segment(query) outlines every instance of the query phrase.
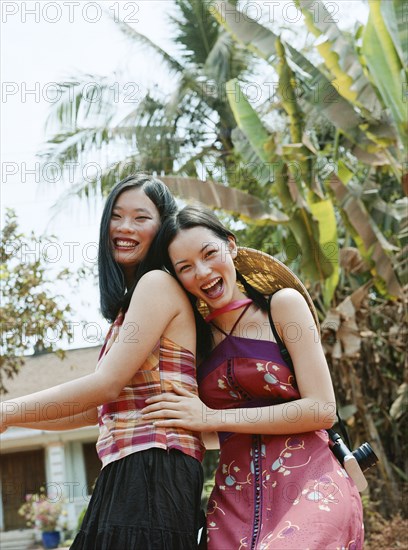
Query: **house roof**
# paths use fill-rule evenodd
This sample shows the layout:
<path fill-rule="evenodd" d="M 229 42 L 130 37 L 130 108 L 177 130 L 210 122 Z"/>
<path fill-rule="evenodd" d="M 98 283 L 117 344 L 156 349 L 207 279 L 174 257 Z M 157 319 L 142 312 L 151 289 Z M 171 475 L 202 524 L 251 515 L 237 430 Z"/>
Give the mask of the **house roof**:
<path fill-rule="evenodd" d="M 5 382 L 8 393 L 2 396 L 2 399 L 12 399 L 18 397 L 44 389 L 81 377 L 94 372 L 101 347 L 97 346 L 65 351 L 65 359 L 61 359 L 54 353 L 47 353 L 25 357 L 25 362 L 17 376 Z"/>

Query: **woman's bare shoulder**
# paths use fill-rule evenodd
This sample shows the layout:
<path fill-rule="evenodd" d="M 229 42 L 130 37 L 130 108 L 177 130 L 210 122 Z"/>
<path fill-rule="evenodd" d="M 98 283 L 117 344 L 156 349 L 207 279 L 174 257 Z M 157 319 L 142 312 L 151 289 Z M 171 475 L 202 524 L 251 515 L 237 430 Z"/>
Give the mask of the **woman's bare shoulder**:
<path fill-rule="evenodd" d="M 284 288 L 279 290 L 273 294 L 271 301 L 271 308 L 272 304 L 277 307 L 290 305 L 291 304 L 298 304 L 304 302 L 306 305 L 306 301 L 299 291 L 293 288 L 287 287 L 289 288 Z"/>
<path fill-rule="evenodd" d="M 168 272 L 161 270 L 152 270 L 141 277 L 136 287 L 135 292 L 138 296 L 143 295 L 148 295 L 163 300 L 167 298 L 171 298 L 184 299 L 188 300 L 187 295 L 175 277 L 174 277 Z"/>
<path fill-rule="evenodd" d="M 181 288 L 177 280 L 169 273 L 163 270 L 155 269 L 144 274 L 140 279 L 138 283 L 137 287 L 161 287 L 165 286 L 178 288 L 181 289 Z"/>
<path fill-rule="evenodd" d="M 300 321 L 305 315 L 308 320 L 313 316 L 305 299 L 300 292 L 292 288 L 283 288 L 275 293 L 272 297 L 270 306 L 272 315 L 274 320 L 288 322 Z"/>

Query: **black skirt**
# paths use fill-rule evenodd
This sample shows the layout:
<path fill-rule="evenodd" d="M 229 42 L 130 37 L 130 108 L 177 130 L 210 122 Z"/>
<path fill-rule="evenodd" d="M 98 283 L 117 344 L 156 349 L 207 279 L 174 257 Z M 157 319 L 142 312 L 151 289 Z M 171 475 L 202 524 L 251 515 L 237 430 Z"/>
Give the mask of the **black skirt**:
<path fill-rule="evenodd" d="M 199 461 L 177 450 L 165 450 L 154 448 L 148 450 L 134 453 L 103 468 L 98 478 L 80 530 L 70 548 L 75 550 L 189 550 L 197 548 L 197 537 L 200 526 L 200 506 L 203 478 L 202 468 Z"/>

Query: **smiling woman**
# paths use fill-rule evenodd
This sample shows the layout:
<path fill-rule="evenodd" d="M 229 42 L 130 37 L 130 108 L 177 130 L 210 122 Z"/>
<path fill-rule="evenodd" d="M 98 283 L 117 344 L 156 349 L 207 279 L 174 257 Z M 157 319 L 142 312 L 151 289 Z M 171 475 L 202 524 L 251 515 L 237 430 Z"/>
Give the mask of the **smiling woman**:
<path fill-rule="evenodd" d="M 184 288 L 193 295 L 206 301 L 210 310 L 214 307 L 219 308 L 233 300 L 239 298 L 239 291 L 235 284 L 229 287 L 227 282 L 231 280 L 231 272 L 235 274 L 235 268 L 232 261 L 227 261 L 227 257 L 234 259 L 237 254 L 237 247 L 233 236 L 228 236 L 226 241 L 215 234 L 207 228 L 201 227 L 194 227 L 184 231 L 169 245 L 169 255 L 177 275 Z M 191 247 L 191 243 L 201 243 L 201 245 L 194 248 Z"/>
<path fill-rule="evenodd" d="M 125 276 L 128 286 L 130 286 L 134 278 L 137 267 L 145 256 L 160 226 L 160 217 L 157 208 L 141 188 L 134 188 L 123 192 L 118 198 L 113 207 L 109 230 L 113 253 L 114 260 L 120 265 Z"/>
<path fill-rule="evenodd" d="M 315 308 L 303 284 L 286 266 L 271 256 L 255 250 L 237 248 L 234 235 L 209 210 L 188 206 L 164 223 L 158 237 L 157 250 L 164 255 L 161 261 L 178 279 L 189 294 L 196 313 L 199 361 L 198 374 L 199 397 L 181 388 L 173 387 L 173 392 L 150 398 L 142 412 L 145 420 L 167 429 L 184 427 L 205 432 L 218 432 L 221 453 L 207 514 L 208 550 L 247 548 L 253 550 L 297 550 L 301 548 L 361 550 L 363 543 L 362 507 L 357 488 L 330 450 L 327 431 L 335 421 L 335 399 L 329 371 L 320 341 Z"/>
<path fill-rule="evenodd" d="M 189 550 L 196 547 L 199 527 L 202 480 L 201 462 L 204 448 L 199 434 L 187 428 L 165 429 L 143 419 L 141 411 L 146 399 L 172 389 L 172 383 L 196 395 L 195 356 L 196 337 L 193 311 L 186 295 L 178 283 L 167 272 L 148 269 L 147 256 L 162 222 L 176 211 L 176 203 L 166 186 L 154 177 L 142 174 L 128 177 L 117 184 L 108 196 L 101 220 L 99 254 L 99 275 L 102 312 L 107 319 L 113 322 L 101 351 L 96 371 L 87 376 L 1 405 L 0 432 L 11 426 L 59 430 L 75 428 L 98 422 L 100 430 L 97 449 L 102 466 L 83 524 L 71 548 L 75 550 L 130 550 L 135 548 L 177 550 Z M 36 410 L 36 422 L 26 423 L 25 410 Z M 60 405 L 51 409 L 47 406 L 50 402 Z"/>

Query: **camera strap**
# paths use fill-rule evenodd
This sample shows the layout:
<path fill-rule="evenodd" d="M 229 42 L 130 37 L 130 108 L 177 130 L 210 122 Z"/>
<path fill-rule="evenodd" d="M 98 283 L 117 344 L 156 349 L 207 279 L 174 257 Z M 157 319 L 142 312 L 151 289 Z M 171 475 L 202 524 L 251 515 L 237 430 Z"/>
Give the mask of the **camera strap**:
<path fill-rule="evenodd" d="M 271 313 L 271 300 L 274 293 L 269 296 L 268 301 L 268 315 L 270 326 L 272 330 L 274 336 L 279 348 L 280 353 L 282 357 L 286 363 L 290 368 L 296 379 L 293 363 L 290 354 L 282 340 L 279 335 L 274 324 Z M 351 445 L 347 430 L 344 422 L 340 416 L 337 410 L 337 405 L 336 410 L 337 422 L 343 438 L 347 446 L 351 449 Z M 334 433 L 332 429 L 327 430 L 328 434 Z"/>

